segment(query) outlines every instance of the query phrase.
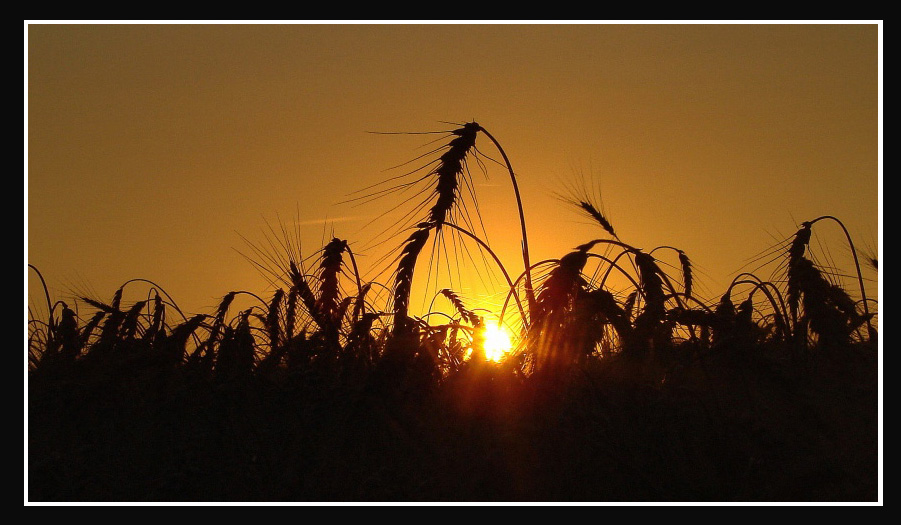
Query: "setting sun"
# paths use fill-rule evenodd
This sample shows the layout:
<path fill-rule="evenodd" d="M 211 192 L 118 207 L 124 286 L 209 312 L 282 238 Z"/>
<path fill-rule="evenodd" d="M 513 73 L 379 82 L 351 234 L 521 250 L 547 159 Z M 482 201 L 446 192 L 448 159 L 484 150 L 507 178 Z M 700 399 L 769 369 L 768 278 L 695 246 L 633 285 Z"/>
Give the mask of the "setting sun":
<path fill-rule="evenodd" d="M 490 361 L 499 362 L 510 352 L 512 348 L 511 337 L 510 333 L 505 327 L 489 323 L 485 329 L 484 335 L 485 341 L 484 346 L 486 359 Z"/>
<path fill-rule="evenodd" d="M 439 20 L 410 23 L 235 23 L 25 21 L 25 333 L 24 504 L 371 504 L 669 504 L 882 503 L 884 318 L 883 153 L 883 20 L 684 23 L 677 21 L 455 23 Z"/>

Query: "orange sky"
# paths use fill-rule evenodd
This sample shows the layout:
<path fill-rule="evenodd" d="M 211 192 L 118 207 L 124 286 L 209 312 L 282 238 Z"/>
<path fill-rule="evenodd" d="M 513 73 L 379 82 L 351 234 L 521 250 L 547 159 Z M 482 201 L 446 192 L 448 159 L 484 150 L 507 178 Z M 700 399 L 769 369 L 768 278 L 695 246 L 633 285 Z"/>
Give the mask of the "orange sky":
<path fill-rule="evenodd" d="M 270 296 L 269 285 L 238 251 L 248 252 L 242 236 L 260 244 L 266 223 L 299 219 L 305 254 L 320 247 L 324 228 L 360 248 L 378 231 L 362 228 L 379 213 L 378 207 L 341 205 L 347 194 L 393 174 L 382 170 L 418 156 L 431 136 L 373 135 L 366 131 L 431 131 L 451 128 L 440 121 L 478 121 L 502 143 L 517 172 L 529 229 L 533 261 L 562 256 L 574 246 L 602 235 L 552 196 L 561 183 L 584 175 L 600 186 L 606 211 L 623 241 L 645 249 L 668 244 L 684 249 L 697 265 L 702 292 L 719 295 L 746 260 L 794 231 L 798 222 L 829 213 L 841 218 L 858 241 L 875 250 L 879 239 L 878 25 L 32 25 L 27 26 L 26 260 L 40 268 L 57 300 L 88 292 L 106 300 L 129 278 L 148 278 L 162 285 L 186 311 L 208 312 L 226 292 L 242 289 Z M 476 189 L 491 243 L 511 269 L 520 272 L 518 220 L 508 176 L 492 166 L 489 181 L 476 176 Z M 479 293 L 473 284 L 454 284 L 466 295 Z M 359 255 L 362 266 L 375 258 L 378 248 Z M 495 152 L 482 136 L 476 146 L 492 156 Z M 840 260 L 844 246 L 834 244 L 833 256 Z"/>

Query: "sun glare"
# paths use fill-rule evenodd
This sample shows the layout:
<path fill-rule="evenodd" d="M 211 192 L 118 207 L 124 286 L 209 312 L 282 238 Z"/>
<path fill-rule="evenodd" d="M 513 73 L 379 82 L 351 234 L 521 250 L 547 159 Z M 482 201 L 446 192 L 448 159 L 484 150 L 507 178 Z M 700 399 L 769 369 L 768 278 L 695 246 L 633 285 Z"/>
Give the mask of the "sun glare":
<path fill-rule="evenodd" d="M 495 362 L 499 362 L 512 350 L 511 336 L 509 331 L 504 327 L 489 322 L 485 328 L 484 337 L 484 347 L 486 359 Z"/>

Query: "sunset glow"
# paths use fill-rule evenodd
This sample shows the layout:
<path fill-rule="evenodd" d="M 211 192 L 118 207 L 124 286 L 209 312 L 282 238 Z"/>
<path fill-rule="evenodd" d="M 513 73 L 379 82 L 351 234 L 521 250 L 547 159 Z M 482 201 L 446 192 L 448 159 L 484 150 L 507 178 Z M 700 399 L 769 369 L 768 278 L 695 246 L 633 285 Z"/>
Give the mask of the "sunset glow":
<path fill-rule="evenodd" d="M 24 503 L 218 504 L 419 504 L 662 504 L 883 503 L 883 299 L 883 21 L 450 23 L 441 20 L 412 23 L 160 23 L 26 22 Z"/>
<path fill-rule="evenodd" d="M 500 362 L 512 351 L 512 340 L 510 332 L 505 327 L 490 323 L 486 326 L 484 335 L 485 341 L 485 355 L 487 360 L 495 362 Z"/>
<path fill-rule="evenodd" d="M 367 230 L 361 230 L 399 202 L 389 196 L 370 205 L 338 204 L 347 194 L 419 166 L 415 163 L 388 175 L 381 171 L 405 162 L 427 140 L 418 135 L 378 135 L 368 131 L 411 132 L 443 130 L 452 127 L 438 122 L 476 120 L 509 146 L 529 224 L 531 253 L 554 258 L 572 248 L 572 239 L 595 238 L 594 227 L 552 197 L 556 179 L 597 178 L 610 219 L 635 245 L 652 247 L 661 240 L 685 250 L 707 271 L 711 290 L 727 285 L 743 259 L 772 240 L 767 232 L 795 218 L 829 211 L 877 246 L 876 29 L 866 25 L 466 25 L 313 25 L 47 24 L 28 27 L 28 261 L 41 269 L 52 291 L 67 292 L 73 283 L 109 296 L 127 279 L 143 276 L 161 284 L 185 312 L 207 312 L 224 281 L 254 291 L 269 284 L 241 254 L 244 236 L 254 243 L 266 242 L 258 230 L 294 218 L 305 248 L 313 251 L 324 234 L 364 244 L 403 215 L 391 213 Z M 507 172 L 491 162 L 487 181 L 474 160 L 476 187 L 491 245 L 505 265 L 521 259 L 518 219 Z M 383 270 L 369 265 L 396 247 L 402 238 L 364 250 L 361 272 Z M 461 277 L 474 285 L 470 297 L 499 292 L 494 286 L 482 286 L 471 264 Z M 99 212 L 72 221 L 70 202 Z M 431 297 L 425 278 L 414 281 L 414 298 Z M 189 208 L 205 228 L 184 228 L 184 210 Z M 409 305 L 414 316 L 428 313 L 419 299 Z M 442 262 L 439 286 L 453 287 Z M 113 242 L 124 238 L 141 238 L 140 246 Z M 135 210 L 157 209 L 153 222 Z M 485 136 L 476 145 L 493 156 Z M 717 250 L 706 249 L 710 238 L 717 238 Z M 148 252 L 168 254 L 155 261 Z M 474 86 L 497 86 L 485 93 Z M 761 196 L 750 206 L 747 195 Z M 422 90 L 423 82 L 440 90 Z"/>

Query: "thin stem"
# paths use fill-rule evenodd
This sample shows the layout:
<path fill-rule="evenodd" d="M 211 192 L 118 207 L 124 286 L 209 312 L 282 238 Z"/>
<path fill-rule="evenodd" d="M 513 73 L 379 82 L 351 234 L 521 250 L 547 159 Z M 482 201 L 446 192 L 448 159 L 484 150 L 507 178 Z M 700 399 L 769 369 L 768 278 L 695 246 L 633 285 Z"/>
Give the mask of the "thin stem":
<path fill-rule="evenodd" d="M 523 321 L 528 326 L 528 321 L 522 308 L 520 299 L 516 293 L 514 284 L 505 268 L 500 260 L 487 244 L 471 232 L 452 223 L 446 222 L 442 226 L 448 226 L 466 235 L 475 241 L 490 254 L 497 264 L 509 286 L 515 299 Z"/>
<path fill-rule="evenodd" d="M 479 131 L 483 132 L 494 144 L 502 156 L 510 175 L 517 203 L 520 220 L 522 236 L 522 248 L 523 262 L 525 270 L 525 282 L 524 287 L 526 294 L 530 312 L 534 312 L 536 304 L 531 275 L 531 268 L 527 235 L 527 231 L 521 198 L 513 168 L 504 150 L 495 138 L 484 128 L 479 125 Z"/>
<path fill-rule="evenodd" d="M 836 217 L 829 215 L 825 215 L 810 221 L 811 226 L 815 223 L 824 219 L 831 219 L 839 225 L 843 231 L 848 241 L 855 264 L 861 295 L 863 300 L 864 314 L 866 319 L 868 330 L 868 334 L 871 338 L 875 333 L 870 318 L 868 303 L 859 262 L 856 250 L 850 234 L 844 224 Z"/>
<path fill-rule="evenodd" d="M 50 313 L 48 323 L 51 328 L 53 328 L 54 324 L 52 313 L 53 308 L 46 283 L 43 276 L 39 270 L 34 265 L 29 263 L 28 266 L 30 268 L 37 274 L 41 282 L 45 297 L 48 309 Z"/>

